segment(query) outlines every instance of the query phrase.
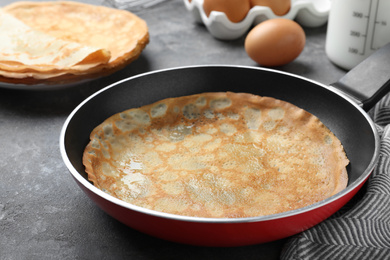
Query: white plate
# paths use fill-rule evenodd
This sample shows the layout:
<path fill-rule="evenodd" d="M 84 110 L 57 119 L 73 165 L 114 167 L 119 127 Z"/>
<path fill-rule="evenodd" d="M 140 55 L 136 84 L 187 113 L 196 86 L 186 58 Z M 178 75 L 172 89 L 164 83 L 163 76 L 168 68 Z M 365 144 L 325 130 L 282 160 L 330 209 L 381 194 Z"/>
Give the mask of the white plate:
<path fill-rule="evenodd" d="M 0 82 L 0 88 L 10 89 L 19 90 L 55 90 L 73 87 L 85 83 L 89 82 L 96 79 L 97 78 L 93 78 L 89 79 L 86 79 L 69 83 L 55 84 L 46 84 L 42 83 L 38 84 L 30 84 L 32 85 L 24 84 L 18 84 L 10 83 Z"/>

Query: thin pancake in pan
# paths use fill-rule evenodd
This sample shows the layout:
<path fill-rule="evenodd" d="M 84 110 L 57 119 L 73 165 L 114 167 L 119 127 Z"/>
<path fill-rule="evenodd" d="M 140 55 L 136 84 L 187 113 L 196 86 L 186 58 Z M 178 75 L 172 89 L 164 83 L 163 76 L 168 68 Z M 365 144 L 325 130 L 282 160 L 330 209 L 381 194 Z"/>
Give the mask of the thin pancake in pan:
<path fill-rule="evenodd" d="M 349 163 L 341 143 L 329 129 L 315 116 L 289 103 L 269 97 L 263 97 L 245 93 L 207 93 L 167 99 L 148 105 L 128 110 L 112 116 L 94 129 L 90 136 L 91 140 L 84 152 L 83 161 L 90 181 L 97 187 L 111 195 L 134 205 L 158 211 L 180 215 L 213 218 L 238 218 L 260 216 L 283 212 L 304 207 L 325 199 L 337 193 L 346 187 L 348 178 L 346 168 Z"/>

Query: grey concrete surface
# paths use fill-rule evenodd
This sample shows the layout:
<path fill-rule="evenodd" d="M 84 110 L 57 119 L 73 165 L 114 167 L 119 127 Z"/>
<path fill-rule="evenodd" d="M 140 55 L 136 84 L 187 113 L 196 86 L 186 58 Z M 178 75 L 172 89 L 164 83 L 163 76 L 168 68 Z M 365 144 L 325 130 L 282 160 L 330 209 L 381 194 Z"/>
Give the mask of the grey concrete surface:
<path fill-rule="evenodd" d="M 230 41 L 217 40 L 210 35 L 204 26 L 195 23 L 190 13 L 186 10 L 182 0 L 170 0 L 137 14 L 147 21 L 150 31 L 150 42 L 138 60 L 119 72 L 105 78 L 72 88 L 53 91 L 25 91 L 0 88 L 0 260 L 39 259 L 277 259 L 285 241 L 281 240 L 265 244 L 232 248 L 215 248 L 188 246 L 165 241 L 145 235 L 123 225 L 98 208 L 79 188 L 68 172 L 61 158 L 59 150 L 59 137 L 62 126 L 69 113 L 83 100 L 96 91 L 114 82 L 127 77 L 148 71 L 179 66 L 205 64 L 225 64 L 259 66 L 247 57 L 243 46 L 245 37 Z M 325 55 L 326 24 L 319 28 L 305 28 L 307 42 L 304 51 L 294 62 L 276 69 L 293 73 L 327 84 L 334 82 L 346 73 L 332 64 Z M 14 1 L 2 0 L 0 6 Z M 103 2 L 90 0 L 85 2 L 99 4 Z"/>

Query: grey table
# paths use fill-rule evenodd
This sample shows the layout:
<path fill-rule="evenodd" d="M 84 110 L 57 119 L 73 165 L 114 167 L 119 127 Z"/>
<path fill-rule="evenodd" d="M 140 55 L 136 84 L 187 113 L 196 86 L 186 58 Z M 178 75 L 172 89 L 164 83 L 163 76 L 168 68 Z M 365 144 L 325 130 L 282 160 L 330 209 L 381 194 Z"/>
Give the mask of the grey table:
<path fill-rule="evenodd" d="M 150 33 L 150 42 L 138 60 L 119 72 L 99 80 L 73 88 L 51 91 L 32 91 L 0 89 L 0 260 L 11 259 L 199 259 L 277 259 L 285 241 L 281 240 L 270 243 L 236 248 L 212 248 L 183 245 L 160 240 L 138 232 L 125 226 L 109 216 L 90 201 L 73 180 L 62 161 L 59 150 L 59 136 L 63 123 L 70 112 L 83 100 L 96 91 L 116 81 L 130 76 L 149 71 L 179 66 L 205 64 L 225 64 L 259 66 L 246 56 L 243 45 L 244 37 L 231 41 L 221 41 L 212 37 L 203 25 L 195 23 L 190 13 L 186 10 L 182 0 L 169 0 L 164 3 L 137 14 L 148 22 Z M 325 53 L 326 25 L 319 28 L 305 28 L 307 41 L 304 51 L 293 63 L 275 69 L 295 73 L 328 85 L 344 75 L 345 71 L 338 68 L 329 61 Z M 100 0 L 83 2 L 102 4 Z M 13 1 L 1 0 L 2 6 Z"/>

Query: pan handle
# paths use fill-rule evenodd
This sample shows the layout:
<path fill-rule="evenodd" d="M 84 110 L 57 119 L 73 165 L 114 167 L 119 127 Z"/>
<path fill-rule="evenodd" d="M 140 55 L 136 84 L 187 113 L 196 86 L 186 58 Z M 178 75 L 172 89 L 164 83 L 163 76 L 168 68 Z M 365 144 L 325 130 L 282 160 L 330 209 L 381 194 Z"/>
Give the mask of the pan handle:
<path fill-rule="evenodd" d="M 354 100 L 366 111 L 370 110 L 376 103 L 390 91 L 390 43 L 376 51 L 362 62 L 355 67 L 339 80 L 330 85 L 340 90 Z"/>

